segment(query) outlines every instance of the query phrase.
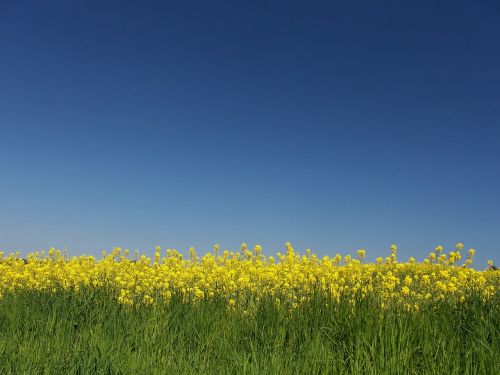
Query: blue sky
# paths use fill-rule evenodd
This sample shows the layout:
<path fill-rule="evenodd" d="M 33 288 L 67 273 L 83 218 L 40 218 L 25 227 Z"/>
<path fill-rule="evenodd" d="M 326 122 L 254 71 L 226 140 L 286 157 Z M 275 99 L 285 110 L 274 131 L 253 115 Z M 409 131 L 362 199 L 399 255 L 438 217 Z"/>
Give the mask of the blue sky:
<path fill-rule="evenodd" d="M 365 247 L 369 259 L 388 254 L 390 243 L 398 243 L 402 259 L 412 255 L 421 259 L 439 243 L 450 249 L 458 240 L 477 250 L 476 267 L 482 268 L 486 259 L 498 258 L 500 238 L 500 11 L 498 2 L 431 1 L 427 2 L 263 2 L 65 1 L 35 2 L 0 1 L 0 249 L 6 252 L 20 250 L 24 253 L 53 246 L 68 249 L 70 254 L 100 254 L 101 250 L 119 246 L 151 253 L 155 245 L 185 250 L 192 245 L 202 252 L 219 242 L 222 248 L 237 249 L 242 242 L 263 244 L 266 254 L 281 251 L 288 240 L 300 251 L 310 248 L 320 254 L 350 253 Z"/>

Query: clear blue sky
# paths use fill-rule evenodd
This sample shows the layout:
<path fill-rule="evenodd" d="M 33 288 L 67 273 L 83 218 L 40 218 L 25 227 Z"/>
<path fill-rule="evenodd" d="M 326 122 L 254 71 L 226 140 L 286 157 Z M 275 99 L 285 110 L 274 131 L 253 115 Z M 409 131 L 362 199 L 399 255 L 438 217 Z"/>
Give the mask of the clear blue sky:
<path fill-rule="evenodd" d="M 280 251 L 288 240 L 301 252 L 308 247 L 322 255 L 365 248 L 370 259 L 387 254 L 391 242 L 399 245 L 401 258 L 413 255 L 420 259 L 440 243 L 448 249 L 459 241 L 478 250 L 476 267 L 482 268 L 486 259 L 499 257 L 500 241 L 500 5 L 497 1 L 466 2 L 452 1 L 385 2 L 381 1 L 276 2 L 162 1 L 0 1 L 0 250 L 28 252 L 52 246 L 69 249 L 70 254 L 100 254 L 101 250 L 119 246 L 151 253 L 155 244 L 185 251 L 192 245 L 204 252 L 217 242 L 224 248 L 238 249 L 241 242 L 261 243 L 268 254 Z"/>

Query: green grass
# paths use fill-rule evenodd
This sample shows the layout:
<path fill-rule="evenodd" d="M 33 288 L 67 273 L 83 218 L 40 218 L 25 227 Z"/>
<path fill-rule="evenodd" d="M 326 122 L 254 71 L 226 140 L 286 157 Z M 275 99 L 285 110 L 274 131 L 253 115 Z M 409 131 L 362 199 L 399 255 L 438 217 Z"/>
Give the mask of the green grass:
<path fill-rule="evenodd" d="M 227 311 L 225 300 L 203 301 L 195 306 L 175 299 L 161 307 L 124 308 L 103 293 L 84 291 L 79 293 L 70 292 L 53 295 L 29 292 L 5 295 L 0 301 L 0 374 L 178 374 L 189 373 L 212 374 L 342 374 L 499 374 L 500 343 L 499 339 L 500 313 L 498 298 L 489 302 L 472 297 L 463 304 L 452 306 L 446 303 L 415 313 L 409 313 L 399 309 L 389 310 L 382 321 L 376 301 L 360 301 L 354 313 L 344 302 L 324 307 L 324 297 L 318 296 L 310 303 L 289 314 L 286 308 L 277 306 L 270 300 L 261 302 L 253 315 L 247 316 Z"/>

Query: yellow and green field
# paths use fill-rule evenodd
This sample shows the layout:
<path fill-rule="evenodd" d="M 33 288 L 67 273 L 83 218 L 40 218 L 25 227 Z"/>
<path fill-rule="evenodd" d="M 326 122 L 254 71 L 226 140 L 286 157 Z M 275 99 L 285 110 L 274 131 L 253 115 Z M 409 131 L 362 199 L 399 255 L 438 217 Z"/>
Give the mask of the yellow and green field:
<path fill-rule="evenodd" d="M 388 256 L 373 263 L 364 263 L 365 251 L 361 249 L 353 256 L 318 257 L 308 250 L 302 256 L 287 242 L 285 253 L 265 257 L 259 244 L 251 250 L 245 243 L 238 252 L 220 251 L 218 246 L 201 258 L 192 247 L 187 258 L 175 250 L 157 248 L 153 259 L 118 248 L 98 259 L 92 256 L 69 257 L 59 250 L 51 249 L 46 253 L 34 253 L 21 260 L 18 254 L 0 255 L 0 373 L 140 373 L 229 373 L 282 374 L 301 373 L 313 374 L 334 373 L 379 374 L 500 374 L 500 272 L 471 268 L 474 249 L 464 251 L 462 243 L 446 255 L 440 245 L 422 262 L 397 260 L 397 246 L 392 245 Z"/>

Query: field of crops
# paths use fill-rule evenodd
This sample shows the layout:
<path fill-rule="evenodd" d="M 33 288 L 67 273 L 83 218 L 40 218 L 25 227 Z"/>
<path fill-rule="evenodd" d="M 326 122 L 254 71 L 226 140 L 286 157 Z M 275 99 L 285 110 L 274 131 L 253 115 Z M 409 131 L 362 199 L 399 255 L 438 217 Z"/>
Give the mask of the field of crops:
<path fill-rule="evenodd" d="M 238 252 L 220 251 L 218 247 L 201 257 L 191 248 L 187 259 L 175 250 L 157 248 L 153 259 L 116 248 L 98 260 L 91 256 L 69 257 L 63 252 L 51 248 L 47 253 L 35 253 L 22 260 L 18 254 L 0 255 L 0 374 L 37 373 L 126 373 L 137 374 L 190 373 L 321 374 L 325 373 L 388 374 L 500 374 L 500 271 L 478 271 L 470 267 L 475 250 L 464 251 L 462 243 L 446 255 L 440 245 L 422 262 L 397 260 L 397 246 L 392 245 L 387 258 L 378 258 L 374 264 L 364 262 L 365 251 L 361 249 L 353 256 L 318 257 L 309 251 L 301 255 L 287 242 L 285 253 L 265 257 L 259 245 L 250 250 L 245 243 Z"/>

